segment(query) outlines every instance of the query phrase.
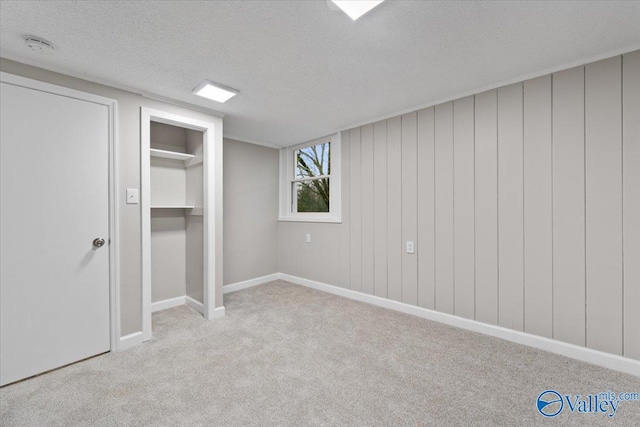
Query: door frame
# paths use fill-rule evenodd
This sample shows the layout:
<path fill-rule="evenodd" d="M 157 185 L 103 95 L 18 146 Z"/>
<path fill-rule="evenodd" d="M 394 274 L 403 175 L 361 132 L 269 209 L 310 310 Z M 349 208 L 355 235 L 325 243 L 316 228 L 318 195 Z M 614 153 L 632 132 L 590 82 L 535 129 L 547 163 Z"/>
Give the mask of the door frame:
<path fill-rule="evenodd" d="M 109 279 L 110 351 L 114 352 L 119 350 L 121 329 L 120 318 L 120 283 L 119 260 L 120 249 L 119 234 L 119 199 L 117 190 L 119 182 L 118 143 L 117 125 L 118 121 L 118 105 L 116 100 L 28 78 L 0 71 L 0 82 L 16 86 L 106 106 L 108 110 L 108 127 L 109 133 L 108 137 L 109 175 L 108 179 L 109 213 Z"/>
<path fill-rule="evenodd" d="M 142 262 L 142 324 L 143 342 L 152 338 L 151 228 L 150 173 L 150 122 L 157 122 L 203 132 L 203 218 L 204 250 L 203 277 L 204 284 L 203 293 L 203 315 L 208 321 L 224 315 L 224 306 L 216 307 L 216 292 L 222 289 L 222 258 L 222 220 L 223 139 L 222 118 L 212 117 L 205 121 L 141 106 L 141 198 Z"/>

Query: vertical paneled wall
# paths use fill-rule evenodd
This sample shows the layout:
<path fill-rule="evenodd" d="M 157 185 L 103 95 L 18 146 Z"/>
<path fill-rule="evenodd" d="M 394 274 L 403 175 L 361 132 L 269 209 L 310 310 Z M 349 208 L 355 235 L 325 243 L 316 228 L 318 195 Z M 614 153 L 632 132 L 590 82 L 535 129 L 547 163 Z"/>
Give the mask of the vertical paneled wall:
<path fill-rule="evenodd" d="M 585 70 L 585 159 L 586 249 L 586 346 L 618 355 L 622 353 L 622 181 L 622 104 L 621 57 L 586 65 Z"/>
<path fill-rule="evenodd" d="M 553 74 L 552 82 L 552 174 L 553 270 L 553 337 L 559 340 L 577 345 L 584 346 L 586 341 L 585 318 L 585 180 L 584 163 L 585 159 L 584 144 L 584 66 Z"/>
<path fill-rule="evenodd" d="M 640 51 L 623 57 L 623 184 L 623 314 L 624 333 L 623 337 L 624 355 L 640 360 L 640 312 L 639 308 L 640 294 L 640 241 L 640 90 Z"/>
<path fill-rule="evenodd" d="M 486 323 L 498 325 L 498 182 L 497 109 L 497 91 L 493 90 L 475 96 L 475 215 L 476 315 L 476 320 Z"/>
<path fill-rule="evenodd" d="M 523 262 L 524 258 L 523 203 L 523 107 L 522 84 L 515 84 L 498 89 L 497 112 L 498 144 L 498 287 L 498 325 L 508 328 L 522 331 L 524 320 L 524 269 Z"/>
<path fill-rule="evenodd" d="M 417 113 L 410 113 L 401 116 L 402 128 L 402 142 L 401 146 L 402 158 L 402 205 L 401 209 L 402 215 L 402 232 L 401 245 L 405 245 L 406 241 L 417 241 L 417 166 Z M 418 274 L 417 267 L 417 257 L 413 254 L 407 253 L 405 248 L 402 252 L 402 281 L 401 300 L 407 304 L 417 305 L 418 299 L 417 279 Z"/>
<path fill-rule="evenodd" d="M 303 277 L 475 320 L 640 360 L 640 101 L 640 51 L 624 55 L 504 87 L 342 132 L 343 196 L 343 224 L 280 223 L 281 272 Z M 406 241 L 415 241 L 415 254 L 406 254 Z M 313 235 L 311 244 L 303 243 L 306 232 Z"/>
<path fill-rule="evenodd" d="M 435 165 L 434 170 L 435 176 L 434 180 L 435 186 L 434 196 L 435 226 L 435 309 L 446 313 L 453 314 L 454 298 L 454 258 L 453 235 L 454 208 L 453 201 L 453 103 L 449 102 L 435 107 Z"/>
<path fill-rule="evenodd" d="M 454 199 L 453 203 L 454 219 L 454 314 L 460 316 L 471 319 L 475 318 L 475 230 L 474 217 L 475 207 L 474 176 L 475 170 L 474 147 L 474 97 L 468 97 L 454 102 L 454 113 L 453 148 L 454 154 L 453 163 L 454 181 L 453 179 Z"/>
<path fill-rule="evenodd" d="M 387 120 L 387 236 L 387 297 L 393 300 L 402 301 L 402 258 L 403 254 L 402 233 L 402 174 L 401 131 L 401 116 Z"/>
<path fill-rule="evenodd" d="M 373 276 L 374 284 L 374 295 L 385 298 L 387 297 L 387 273 L 388 269 L 387 260 L 387 204 L 387 125 L 385 120 L 374 124 L 373 155 L 374 168 L 373 179 L 373 210 L 374 228 L 373 232 L 374 268 Z"/>
<path fill-rule="evenodd" d="M 418 306 L 430 309 L 435 309 L 435 167 L 435 142 L 434 107 L 417 112 L 417 159 L 418 163 L 417 178 L 417 188 L 418 192 L 417 199 L 418 231 L 417 238 L 418 246 Z"/>
<path fill-rule="evenodd" d="M 523 192 L 524 270 L 524 330 L 529 333 L 550 338 L 553 336 L 553 246 L 553 234 L 552 133 L 552 79 L 550 75 L 524 82 L 523 113 Z"/>

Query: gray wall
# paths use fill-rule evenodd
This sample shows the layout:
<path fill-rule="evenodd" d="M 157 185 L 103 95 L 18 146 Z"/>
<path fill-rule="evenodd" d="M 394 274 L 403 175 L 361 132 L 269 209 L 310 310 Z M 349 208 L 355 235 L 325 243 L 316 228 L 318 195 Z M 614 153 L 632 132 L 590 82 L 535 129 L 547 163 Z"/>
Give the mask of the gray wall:
<path fill-rule="evenodd" d="M 343 224 L 279 223 L 280 272 L 298 276 L 471 319 L 640 360 L 640 78 L 640 51 L 519 83 L 342 132 Z M 404 241 L 416 241 L 416 255 L 405 254 Z M 305 243 L 305 233 L 312 234 L 311 244 Z"/>
<path fill-rule="evenodd" d="M 278 272 L 277 220 L 278 214 L 279 150 L 227 139 L 224 140 L 224 285 L 234 283 Z"/>
<path fill-rule="evenodd" d="M 140 205 L 125 205 L 125 188 L 140 188 L 140 107 L 144 106 L 207 121 L 211 116 L 204 113 L 146 98 L 136 94 L 0 58 L 0 70 L 9 73 L 115 99 L 118 103 L 118 130 L 119 144 L 118 148 L 120 208 L 120 284 L 121 306 L 121 332 L 123 336 L 141 330 L 141 254 Z M 230 246 L 233 253 L 243 253 L 243 261 L 227 263 L 230 256 L 225 253 L 225 276 L 232 280 L 236 278 L 250 278 L 256 272 L 272 273 L 277 270 L 276 238 L 277 196 L 277 183 L 272 186 L 263 183 L 265 191 L 273 201 L 273 208 L 260 209 L 263 205 L 254 202 L 243 194 L 240 201 L 228 196 L 238 190 L 245 193 L 252 191 L 244 188 L 250 182 L 233 174 L 225 174 L 225 180 L 229 180 L 231 188 L 224 187 L 225 196 L 224 201 L 231 204 L 224 207 L 225 231 L 225 247 Z M 237 144 L 243 147 L 237 150 L 251 154 L 256 149 L 249 167 L 242 157 L 232 155 L 236 151 L 231 148 L 231 157 L 226 154 L 224 160 L 230 162 L 229 169 L 243 168 L 244 172 L 254 179 L 254 184 L 262 181 L 271 182 L 268 177 L 255 175 L 253 171 L 261 168 L 264 161 L 263 154 L 267 159 L 273 150 L 247 144 Z M 272 231 L 268 231 L 245 234 L 241 223 L 233 218 L 251 218 L 254 223 L 246 224 L 246 230 L 256 230 L 269 223 Z M 222 286 L 217 291 L 216 301 L 222 300 Z M 277 152 L 271 165 L 277 169 Z M 243 238 L 242 242 L 233 243 L 233 238 Z M 267 259 L 276 259 L 267 262 L 262 258 L 268 252 Z M 272 178 L 277 181 L 277 171 Z M 231 145 L 225 142 L 225 150 Z M 232 222 L 227 225 L 228 217 Z"/>

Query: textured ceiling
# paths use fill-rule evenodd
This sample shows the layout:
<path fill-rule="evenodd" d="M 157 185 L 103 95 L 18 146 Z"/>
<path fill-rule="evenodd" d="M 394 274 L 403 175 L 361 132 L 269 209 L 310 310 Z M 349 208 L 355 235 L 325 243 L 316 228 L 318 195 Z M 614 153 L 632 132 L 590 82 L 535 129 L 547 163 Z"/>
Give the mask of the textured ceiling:
<path fill-rule="evenodd" d="M 387 1 L 354 22 L 326 1 L 313 1 L 107 2 L 91 1 L 69 2 L 0 2 L 0 55 L 5 57 L 145 91 L 225 113 L 225 135 L 242 140 L 280 146 L 307 141 L 339 129 L 484 87 L 613 51 L 640 46 L 640 2 L 557 2 L 433 2 Z M 242 93 L 223 105 L 193 96 L 190 91 L 205 78 L 239 89 Z M 49 55 L 30 52 L 21 37 L 32 33 L 52 41 L 58 49 Z"/>

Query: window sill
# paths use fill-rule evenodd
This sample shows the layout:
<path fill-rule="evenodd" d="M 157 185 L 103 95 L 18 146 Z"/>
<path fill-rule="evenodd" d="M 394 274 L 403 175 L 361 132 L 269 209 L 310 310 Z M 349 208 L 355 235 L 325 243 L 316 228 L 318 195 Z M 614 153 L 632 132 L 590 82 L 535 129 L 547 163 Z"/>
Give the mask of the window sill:
<path fill-rule="evenodd" d="M 301 215 L 297 216 L 280 216 L 277 221 L 284 222 L 299 222 L 322 223 L 342 223 L 341 218 L 336 216 L 326 215 L 319 216 L 309 215 Z"/>

